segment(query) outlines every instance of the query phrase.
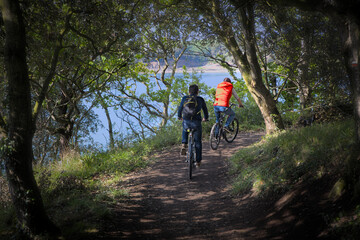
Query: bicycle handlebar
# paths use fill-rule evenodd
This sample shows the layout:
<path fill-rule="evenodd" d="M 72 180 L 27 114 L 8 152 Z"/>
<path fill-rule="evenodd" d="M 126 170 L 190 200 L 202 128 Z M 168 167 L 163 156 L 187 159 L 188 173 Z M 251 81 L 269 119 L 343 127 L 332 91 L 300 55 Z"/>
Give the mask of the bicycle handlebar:
<path fill-rule="evenodd" d="M 238 107 L 239 105 L 240 104 L 236 104 L 232 102 L 229 104 L 229 108 L 234 107 L 232 106 Z M 243 104 L 241 108 L 244 108 L 244 106 Z"/>

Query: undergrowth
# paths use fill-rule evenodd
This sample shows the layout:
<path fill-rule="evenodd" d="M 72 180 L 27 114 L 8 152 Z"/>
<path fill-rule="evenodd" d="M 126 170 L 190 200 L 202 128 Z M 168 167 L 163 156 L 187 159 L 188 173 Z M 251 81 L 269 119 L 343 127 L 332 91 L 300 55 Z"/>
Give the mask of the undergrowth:
<path fill-rule="evenodd" d="M 344 169 L 344 159 L 348 158 L 354 143 L 353 121 L 349 121 L 317 125 L 308 127 L 284 131 L 265 137 L 261 142 L 240 151 L 233 156 L 231 160 L 232 164 L 232 173 L 235 174 L 237 179 L 234 185 L 235 191 L 239 193 L 251 190 L 260 192 L 264 192 L 274 190 L 285 190 L 300 180 L 310 180 L 314 178 L 319 178 L 330 171 L 337 169 Z"/>
<path fill-rule="evenodd" d="M 310 183 L 327 175 L 335 177 L 338 181 L 334 188 L 340 195 L 344 189 L 336 190 L 336 185 L 343 187 L 341 179 L 346 179 L 349 174 L 348 166 L 355 148 L 354 123 L 352 119 L 340 122 L 336 122 L 283 131 L 273 135 L 265 137 L 261 142 L 241 150 L 231 158 L 231 173 L 235 179 L 233 185 L 234 193 L 239 194 L 249 193 L 250 192 L 259 196 L 265 196 L 268 194 L 279 194 L 291 189 L 299 182 L 306 183 Z M 339 217 L 331 220 L 332 231 L 337 236 L 349 236 L 343 239 L 350 239 L 358 233 L 360 228 L 359 207 L 355 210 L 345 213 L 339 213 Z"/>
<path fill-rule="evenodd" d="M 108 151 L 89 152 L 81 155 L 73 151 L 68 152 L 62 159 L 56 160 L 50 164 L 45 166 L 34 166 L 34 171 L 35 177 L 42 194 L 43 200 L 50 218 L 61 228 L 63 235 L 66 239 L 73 239 L 89 232 L 97 232 L 101 228 L 101 224 L 105 218 L 112 218 L 110 208 L 120 200 L 128 198 L 128 191 L 120 186 L 122 177 L 129 173 L 144 168 L 153 162 L 154 153 L 170 146 L 180 143 L 181 133 L 179 126 L 175 124 L 173 127 L 169 127 L 158 132 L 159 133 L 144 140 L 125 144 L 124 147 Z M 0 238 L 10 236 L 15 230 L 15 214 L 11 206 L 9 198 L 3 200 L 2 197 L 0 207 Z M 6 186 L 5 181 L 1 186 Z"/>

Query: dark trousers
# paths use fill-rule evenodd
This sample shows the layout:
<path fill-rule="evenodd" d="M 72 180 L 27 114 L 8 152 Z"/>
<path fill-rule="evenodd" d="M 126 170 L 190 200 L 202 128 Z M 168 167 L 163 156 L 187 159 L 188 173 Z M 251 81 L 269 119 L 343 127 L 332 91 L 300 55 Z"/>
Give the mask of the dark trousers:
<path fill-rule="evenodd" d="M 189 132 L 185 131 L 189 128 L 197 130 L 194 133 L 194 138 L 196 153 L 196 161 L 199 162 L 202 160 L 202 128 L 201 121 L 197 120 L 183 120 L 183 126 L 182 139 L 182 143 L 188 144 L 188 138 Z"/>

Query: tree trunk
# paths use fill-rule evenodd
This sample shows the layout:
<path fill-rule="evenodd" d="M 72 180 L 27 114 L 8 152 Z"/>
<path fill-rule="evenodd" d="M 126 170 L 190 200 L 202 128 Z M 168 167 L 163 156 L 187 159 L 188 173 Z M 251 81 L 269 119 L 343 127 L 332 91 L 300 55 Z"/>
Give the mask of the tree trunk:
<path fill-rule="evenodd" d="M 243 2 L 234 0 L 230 1 L 236 8 L 236 15 L 230 15 L 239 20 L 238 24 L 240 25 L 242 29 L 240 38 L 245 44 L 244 51 L 242 51 L 240 45 L 237 41 L 237 37 L 231 23 L 233 20 L 226 15 L 222 6 L 223 2 L 218 0 L 211 0 L 209 1 L 193 1 L 193 5 L 200 10 L 201 10 L 205 17 L 211 22 L 212 30 L 225 45 L 233 57 L 240 72 L 245 81 L 247 87 L 258 106 L 260 110 L 264 120 L 266 128 L 266 133 L 270 134 L 279 129 L 284 129 L 284 127 L 280 113 L 278 111 L 275 101 L 271 95 L 270 90 L 268 90 L 263 82 L 261 70 L 258 60 L 256 50 L 255 28 L 254 11 L 253 3 L 249 1 L 247 4 L 243 4 Z"/>
<path fill-rule="evenodd" d="M 28 71 L 26 62 L 25 45 L 25 30 L 18 0 L 1 0 L 2 11 L 2 15 L 5 26 L 6 38 L 5 42 L 4 57 L 6 76 L 8 87 L 9 114 L 8 119 L 8 131 L 7 135 L 9 144 L 5 158 L 5 164 L 10 193 L 14 204 L 19 224 L 23 233 L 32 238 L 41 234 L 53 234 L 59 231 L 49 219 L 45 211 L 41 196 L 33 174 L 32 163 L 33 158 L 32 147 L 33 129 L 31 107 L 30 84 L 28 76 Z"/>
<path fill-rule="evenodd" d="M 72 136 L 73 132 L 73 127 L 74 123 L 69 120 L 69 122 L 65 124 L 64 125 L 61 129 L 57 130 L 60 135 L 60 155 L 62 159 L 69 151 L 69 146 L 70 140 Z"/>
<path fill-rule="evenodd" d="M 235 39 L 233 31 L 228 27 L 228 33 L 223 36 L 225 44 L 233 56 L 250 93 L 251 93 L 261 112 L 266 126 L 266 133 L 270 134 L 280 129 L 284 129 L 284 127 L 281 116 L 277 108 L 276 103 L 271 94 L 263 82 L 261 70 L 257 57 L 256 48 L 254 14 L 253 6 L 249 3 L 246 7 L 238 7 L 238 15 L 242 24 L 246 53 L 244 54 L 240 51 L 240 47 Z"/>
<path fill-rule="evenodd" d="M 260 110 L 264 120 L 266 128 L 266 134 L 270 134 L 280 129 L 284 129 L 284 127 L 281 116 L 279 113 L 275 102 L 269 91 L 262 82 L 262 78 L 253 78 L 251 70 L 242 68 L 240 63 L 236 60 L 237 64 L 241 70 L 241 74 L 245 81 L 248 89 L 258 106 Z"/>
<path fill-rule="evenodd" d="M 68 92 L 66 87 L 62 87 L 62 92 L 61 97 L 60 106 L 58 107 L 57 114 L 55 117 L 56 121 L 58 122 L 60 126 L 56 131 L 60 136 L 60 155 L 61 159 L 64 155 L 66 155 L 69 149 L 69 143 L 71 138 L 73 134 L 74 121 L 72 119 L 72 115 L 74 111 L 75 107 L 72 106 L 71 103 L 72 94 Z"/>
<path fill-rule="evenodd" d="M 356 126 L 356 135 L 358 144 L 360 144 L 360 88 L 359 49 L 360 45 L 359 43 L 360 35 L 359 37 L 360 16 L 359 12 L 360 6 L 360 1 L 342 0 L 271 0 L 267 0 L 270 4 L 274 3 L 280 6 L 294 6 L 304 10 L 322 12 L 333 18 L 338 18 L 339 17 L 345 21 L 346 28 L 343 32 L 345 47 L 345 63 L 351 83 L 353 92 L 354 117 Z"/>
<path fill-rule="evenodd" d="M 97 93 L 98 99 L 99 97 L 100 104 L 104 110 L 105 112 L 108 123 L 109 142 L 109 146 L 111 150 L 115 148 L 115 143 L 114 139 L 113 126 L 110 114 L 108 109 L 108 105 L 106 104 L 105 100 L 102 96 L 100 91 L 98 91 Z"/>
<path fill-rule="evenodd" d="M 345 49 L 344 53 L 345 57 L 345 63 L 350 79 L 353 92 L 354 117 L 355 118 L 357 143 L 360 143 L 360 78 L 359 63 L 360 57 L 359 59 L 360 35 L 359 24 L 357 23 L 350 17 L 346 23 L 346 31 L 343 32 L 343 37 Z"/>
<path fill-rule="evenodd" d="M 110 140 L 109 145 L 111 150 L 115 148 L 115 146 L 113 130 L 111 117 L 107 106 L 106 104 L 102 104 L 102 106 L 105 112 L 107 118 L 108 124 L 109 142 Z"/>
<path fill-rule="evenodd" d="M 307 106 L 307 103 L 309 99 L 311 92 L 311 90 L 309 86 L 309 78 L 308 73 L 309 65 L 308 56 L 309 52 L 308 48 L 308 42 L 307 44 L 308 39 L 302 39 L 301 42 L 301 52 L 300 65 L 298 66 L 299 76 L 298 81 L 295 82 L 299 90 L 299 95 L 300 109 L 304 110 Z M 305 38 L 308 36 L 304 36 Z"/>

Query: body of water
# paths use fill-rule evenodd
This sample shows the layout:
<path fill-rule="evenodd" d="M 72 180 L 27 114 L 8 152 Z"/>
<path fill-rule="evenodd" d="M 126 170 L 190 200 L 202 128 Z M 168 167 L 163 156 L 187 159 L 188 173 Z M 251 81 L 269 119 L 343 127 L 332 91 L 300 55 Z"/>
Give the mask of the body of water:
<path fill-rule="evenodd" d="M 94 109 L 95 113 L 98 114 L 100 120 L 103 126 L 104 127 L 99 127 L 98 131 L 93 133 L 91 136 L 94 140 L 97 143 L 103 145 L 103 147 L 107 147 L 107 146 L 109 142 L 109 137 L 108 133 L 107 126 L 108 125 L 104 110 L 100 108 L 96 108 L 98 109 Z M 229 73 L 225 72 L 212 72 L 210 73 L 202 73 L 201 76 L 201 82 L 205 83 L 208 86 L 212 88 L 216 88 L 217 85 L 224 80 L 225 77 L 228 77 L 233 80 Z M 127 123 L 122 123 L 120 119 L 116 116 L 115 112 L 111 111 L 111 109 L 110 108 L 111 113 L 111 117 L 113 122 L 113 127 L 114 131 L 121 132 L 127 127 Z M 240 74 L 237 74 L 237 77 L 240 77 Z"/>

